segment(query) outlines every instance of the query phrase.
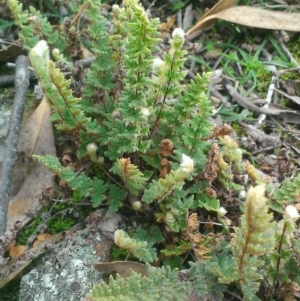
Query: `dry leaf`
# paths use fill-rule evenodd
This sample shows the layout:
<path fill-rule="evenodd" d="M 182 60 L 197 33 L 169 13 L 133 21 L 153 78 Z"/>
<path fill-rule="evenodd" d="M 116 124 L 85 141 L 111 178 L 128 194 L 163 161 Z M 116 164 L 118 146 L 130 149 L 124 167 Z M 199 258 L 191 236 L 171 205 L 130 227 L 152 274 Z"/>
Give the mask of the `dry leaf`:
<path fill-rule="evenodd" d="M 20 245 L 12 247 L 9 251 L 9 255 L 12 259 L 16 259 L 20 257 L 26 250 L 26 246 L 22 245 Z"/>
<path fill-rule="evenodd" d="M 94 268 L 101 273 L 106 274 L 110 274 L 114 272 L 118 273 L 121 277 L 128 277 L 131 270 L 135 271 L 137 273 L 141 274 L 142 276 L 146 276 L 147 270 L 147 266 L 143 264 L 135 262 L 127 261 L 121 262 L 123 261 L 117 261 L 115 262 L 114 262 L 93 263 Z"/>
<path fill-rule="evenodd" d="M 46 233 L 42 233 L 38 235 L 36 240 L 34 241 L 33 246 L 34 247 L 41 243 L 42 241 L 49 240 L 52 236 L 53 238 L 53 235 Z"/>
<path fill-rule="evenodd" d="M 53 238 L 53 235 L 48 233 L 42 233 L 37 236 L 37 240 L 43 241 L 45 240 L 49 240 L 52 236 Z"/>
<path fill-rule="evenodd" d="M 209 14 L 209 16 L 204 15 L 204 17 L 192 28 L 187 32 L 187 36 L 191 35 L 195 31 L 206 28 L 212 25 L 217 19 L 221 19 L 230 22 L 242 25 L 251 27 L 268 29 L 273 30 L 283 30 L 296 32 L 300 31 L 300 22 L 294 21 L 300 19 L 300 14 L 262 9 L 257 7 L 241 6 L 234 6 L 236 7 L 231 7 L 213 14 Z"/>
<path fill-rule="evenodd" d="M 184 16 L 183 21 L 183 29 L 185 30 L 191 26 L 192 26 L 194 16 L 193 15 L 192 4 L 191 4 L 186 7 Z"/>
<path fill-rule="evenodd" d="M 174 16 L 172 16 L 167 18 L 167 22 L 161 23 L 159 26 L 159 30 L 162 31 L 168 31 L 168 32 L 172 30 L 175 20 L 176 17 Z"/>
<path fill-rule="evenodd" d="M 298 96 L 296 96 L 290 95 L 282 91 L 275 88 L 274 89 L 274 90 L 287 98 L 293 101 L 299 105 L 300 105 L 300 97 Z"/>
<path fill-rule="evenodd" d="M 93 53 L 88 49 L 81 43 L 80 44 L 80 50 L 82 51 L 81 58 L 82 59 L 86 59 L 94 57 Z"/>
<path fill-rule="evenodd" d="M 292 124 L 300 124 L 300 112 L 291 112 L 285 111 L 287 112 L 283 112 L 279 114 L 279 115 L 283 120 L 285 123 Z"/>
<path fill-rule="evenodd" d="M 24 219 L 24 213 L 29 209 L 34 211 L 39 204 L 38 199 L 38 195 L 40 195 L 44 187 L 53 187 L 53 174 L 45 167 L 41 164 L 34 161 L 30 161 L 32 154 L 45 155 L 47 154 L 55 156 L 56 154 L 53 135 L 52 125 L 50 120 L 51 110 L 45 98 L 44 98 L 38 107 L 26 122 L 20 133 L 19 150 L 24 154 L 24 158 L 29 160 L 29 162 L 22 162 L 18 165 L 17 163 L 15 169 L 16 174 L 21 172 L 21 181 L 19 184 L 21 187 L 15 196 L 10 199 L 8 213 L 7 229 L 11 229 L 16 221 Z"/>
<path fill-rule="evenodd" d="M 5 266 L 0 268 L 0 274 L 3 275 L 7 275 L 0 278 L 0 289 L 13 279 L 27 266 L 31 263 L 33 259 L 46 252 L 47 250 L 46 246 L 49 244 L 54 244 L 62 238 L 62 233 L 60 233 L 53 236 L 48 240 L 43 241 L 41 244 L 26 251 L 22 257 L 24 257 L 24 261 L 20 262 L 16 259 L 10 260 Z"/>
<path fill-rule="evenodd" d="M 216 21 L 216 17 L 212 18 L 211 17 L 211 16 L 215 16 L 218 12 L 222 11 L 234 5 L 237 1 L 238 0 L 221 0 L 215 4 L 211 9 L 204 14 L 198 23 L 194 26 L 186 33 L 187 37 L 188 37 L 193 33 L 199 30 L 207 28 L 213 25 Z M 202 24 L 205 23 L 205 26 Z"/>

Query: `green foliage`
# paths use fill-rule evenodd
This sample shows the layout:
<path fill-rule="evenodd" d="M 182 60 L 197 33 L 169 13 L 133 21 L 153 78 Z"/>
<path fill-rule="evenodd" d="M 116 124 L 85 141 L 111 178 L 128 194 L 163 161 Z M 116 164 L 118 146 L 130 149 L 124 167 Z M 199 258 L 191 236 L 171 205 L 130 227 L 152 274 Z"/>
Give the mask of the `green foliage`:
<path fill-rule="evenodd" d="M 48 43 L 53 45 L 53 44 L 57 43 L 59 37 L 57 32 L 52 31 L 51 25 L 45 17 L 42 17 L 41 13 L 30 6 L 30 11 L 23 11 L 22 6 L 18 0 L 8 0 L 7 3 L 11 11 L 12 15 L 15 20 L 16 24 L 20 29 L 19 36 L 23 43 L 23 48 L 30 50 L 36 45 L 39 40 L 43 39 L 47 39 Z"/>
<path fill-rule="evenodd" d="M 56 175 L 67 183 L 73 191 L 74 203 L 86 198 L 95 208 L 105 202 L 111 214 L 128 205 L 156 225 L 146 230 L 141 228 L 129 235 L 122 230 L 115 231 L 115 244 L 141 261 L 152 262 L 158 258 L 158 248 L 166 256 L 179 256 L 194 251 L 197 259 L 206 261 L 191 264 L 187 279 L 180 279 L 183 273 L 169 268 L 149 268 L 145 278 L 133 272 L 126 280 L 119 277 L 110 279 L 109 284 L 102 283 L 93 289 L 92 300 L 185 300 L 192 296 L 204 299 L 209 294 L 213 294 L 216 300 L 222 299 L 224 291 L 232 284 L 243 294 L 243 300 L 259 300 L 259 287 L 263 285 L 262 278 L 268 281 L 270 297 L 278 283 L 299 282 L 299 269 L 295 261 L 300 252 L 300 245 L 294 238 L 295 224 L 285 216 L 283 221 L 272 222 L 263 185 L 257 186 L 249 190 L 245 204 L 241 209 L 240 225 L 233 228 L 234 233 L 226 238 L 227 245 L 200 233 L 199 224 L 189 233 L 188 217 L 192 211 L 201 211 L 201 217 L 209 215 L 220 217 L 220 202 L 214 194 L 206 192 L 214 185 L 204 175 L 214 126 L 209 120 L 212 115 L 212 107 L 206 94 L 210 73 L 202 73 L 186 84 L 184 66 L 186 53 L 183 49 L 184 33 L 179 28 L 173 31 L 169 50 L 161 58 L 157 58 L 157 44 L 160 40 L 158 29 L 159 21 L 149 17 L 137 0 L 124 0 L 124 7 L 113 6 L 111 19 L 107 20 L 99 12 L 100 0 L 88 0 L 86 14 L 89 20 L 90 47 L 95 57 L 82 89 L 82 98 L 76 97 L 72 90 L 73 79 L 66 79 L 50 58 L 48 43 L 53 43 L 56 37 L 51 31 L 48 23 L 32 8 L 30 13 L 35 16 L 33 24 L 28 24 L 29 12 L 23 12 L 17 1 L 9 0 L 10 7 L 21 31 L 20 35 L 26 48 L 31 49 L 29 57 L 53 113 L 52 119 L 58 129 L 67 133 L 76 142 L 78 158 L 92 165 L 92 172 L 78 172 L 62 165 L 57 158 L 50 156 L 34 156 Z M 231 195 L 244 187 L 234 181 L 234 175 L 244 172 L 242 153 L 236 142 L 227 137 L 219 137 L 218 156 L 209 162 L 216 175 L 216 182 Z M 245 81 L 253 82 L 248 94 L 256 87 L 258 79 L 257 70 L 263 68 L 266 63 L 259 58 L 266 41 L 251 55 L 234 46 L 230 46 L 236 53 L 223 54 L 227 59 L 224 68 L 227 73 L 232 72 L 228 61 L 239 63 L 243 68 Z M 285 205 L 295 203 L 299 195 L 300 177 L 296 176 L 295 181 L 286 180 L 281 188 L 276 189 L 269 204 L 271 208 L 282 214 Z M 53 231 L 69 228 L 73 222 L 60 216 L 50 221 Z M 231 109 L 223 108 L 223 114 L 230 121 L 249 113 L 245 111 L 233 117 Z M 168 141 L 168 149 L 163 149 L 164 141 Z M 222 226 L 227 223 L 223 213 Z M 210 251 L 210 257 L 202 256 Z M 232 204 L 232 208 L 238 208 L 237 204 Z"/>
<path fill-rule="evenodd" d="M 183 241 L 180 241 L 178 245 L 170 250 L 166 249 L 162 250 L 161 253 L 165 254 L 167 256 L 179 256 L 185 254 L 189 251 L 192 250 L 192 247 L 190 243 L 182 240 Z"/>
<path fill-rule="evenodd" d="M 153 242 L 151 242 L 143 241 L 137 238 L 131 238 L 127 233 L 122 230 L 116 230 L 114 236 L 115 241 L 116 245 L 120 247 L 125 249 L 141 261 L 147 262 L 151 262 L 157 259 L 156 249 L 152 248 Z"/>
<path fill-rule="evenodd" d="M 87 107 L 92 107 L 89 99 L 95 95 L 95 90 L 98 89 L 105 90 L 103 91 L 109 90 L 114 87 L 113 82 L 112 72 L 115 64 L 111 58 L 112 54 L 112 49 L 109 43 L 109 39 L 108 34 L 106 28 L 106 19 L 99 13 L 100 1 L 88 1 L 89 10 L 87 10 L 87 16 L 90 20 L 90 24 L 88 30 L 91 36 L 91 43 L 90 47 L 93 52 L 95 56 L 95 60 L 93 62 L 87 77 L 87 86 L 85 91 L 85 95 L 83 99 L 83 105 Z M 97 103 L 97 109 L 103 111 L 110 108 L 106 108 L 103 103 L 103 105 Z"/>
<path fill-rule="evenodd" d="M 124 197 L 124 191 L 117 186 L 113 184 L 110 184 L 109 189 L 109 196 L 107 204 L 109 205 L 109 213 L 113 213 L 118 211 L 118 210 L 122 205 L 122 201 Z"/>
<path fill-rule="evenodd" d="M 184 183 L 184 180 L 186 176 L 186 175 L 180 168 L 175 171 L 173 171 L 168 175 L 167 175 L 165 179 L 161 178 L 157 181 L 153 181 L 149 186 L 149 189 L 145 191 L 142 200 L 143 201 L 147 203 L 151 203 L 156 200 L 159 204 L 161 202 L 176 190 L 181 190 Z"/>
<path fill-rule="evenodd" d="M 24 228 L 18 233 L 17 240 L 17 244 L 22 245 L 26 245 L 27 243 L 28 238 L 33 234 L 36 233 L 38 225 L 42 222 L 42 212 L 39 212 L 38 216 L 37 216 L 31 224 L 25 228 Z"/>
<path fill-rule="evenodd" d="M 138 228 L 136 232 L 135 232 L 133 236 L 135 239 L 144 240 L 146 239 L 144 238 L 148 238 L 147 241 L 149 245 L 153 245 L 164 241 L 164 239 L 159 229 L 155 226 L 151 226 L 148 230 L 146 230 L 142 228 Z"/>
<path fill-rule="evenodd" d="M 164 61 L 154 56 L 159 38 L 157 19 L 149 19 L 145 11 L 136 0 L 124 2 L 124 8 L 115 8 L 112 21 L 115 25 L 113 35 L 109 36 L 105 29 L 106 20 L 98 14 L 99 1 L 88 1 L 89 9 L 87 13 L 91 23 L 89 30 L 91 37 L 91 47 L 96 56 L 88 76 L 83 98 L 74 97 L 70 88 L 70 80 L 65 80 L 63 74 L 49 58 L 48 45 L 42 41 L 30 52 L 30 58 L 46 96 L 54 112 L 52 118 L 58 129 L 72 133 L 81 141 L 78 151 L 79 158 L 89 154 L 91 161 L 119 176 L 123 182 L 123 186 L 117 185 L 113 182 L 76 173 L 68 168 L 61 167 L 57 159 L 46 156 L 45 158 L 37 157 L 57 175 L 68 183 L 71 189 L 78 191 L 78 196 L 89 197 L 95 207 L 107 199 L 110 206 L 110 212 L 116 212 L 123 204 L 124 194 L 127 190 L 131 195 L 138 196 L 142 195 L 141 201 L 150 205 L 158 203 L 162 212 L 156 212 L 156 218 L 166 222 L 170 229 L 177 232 L 185 228 L 185 215 L 193 204 L 194 195 L 182 190 L 187 179 L 191 179 L 194 169 L 199 172 L 206 162 L 205 151 L 210 145 L 203 139 L 212 133 L 213 125 L 207 120 L 211 115 L 211 107 L 205 93 L 210 74 L 199 75 L 188 85 L 182 84 L 185 74 L 182 70 L 185 62 L 183 46 L 184 40 L 183 34 L 180 30 L 174 31 L 170 51 L 164 55 Z M 181 168 L 175 162 L 174 169 L 164 178 L 152 177 L 150 182 L 150 176 L 157 173 L 159 166 L 150 158 L 149 154 L 158 152 L 163 137 L 170 138 L 176 146 L 174 161 L 182 156 Z M 143 173 L 138 169 L 145 168 L 145 162 L 150 165 Z M 140 210 L 143 206 L 137 202 L 135 210 Z M 96 109 L 90 99 L 96 100 Z M 120 71 L 120 65 L 124 71 L 123 75 Z"/>
<path fill-rule="evenodd" d="M 148 273 L 147 277 L 143 277 L 139 274 L 132 271 L 131 276 L 125 279 L 117 275 L 115 280 L 111 277 L 108 285 L 103 282 L 93 288 L 91 296 L 93 301 L 104 300 L 122 300 L 127 301 L 138 300 L 142 301 L 143 300 L 176 300 L 181 301 L 185 299 L 186 293 L 186 284 L 183 282 L 178 282 L 178 275 L 176 271 L 173 271 L 169 268 L 160 268 L 158 269 L 148 266 Z"/>
<path fill-rule="evenodd" d="M 117 245 L 121 248 L 114 248 L 112 253 L 112 257 L 116 260 L 124 259 L 128 257 L 128 256 L 135 257 L 142 261 L 150 262 L 157 259 L 157 253 L 156 248 L 153 246 L 164 241 L 164 239 L 159 229 L 155 226 L 151 226 L 150 228 L 146 230 L 142 228 L 138 228 L 130 237 L 124 232 L 119 229 L 116 233 L 116 239 L 119 239 Z M 141 246 L 141 250 L 137 249 Z M 128 252 L 132 252 L 129 255 Z"/>
<path fill-rule="evenodd" d="M 21 277 L 17 278 L 19 279 L 15 279 L 11 281 L 2 288 L 1 287 L 0 292 L 2 300 L 9 301 L 16 301 L 20 300 L 20 287 Z"/>
<path fill-rule="evenodd" d="M 136 260 L 134 256 L 130 254 L 128 254 L 128 251 L 124 249 L 122 249 L 116 246 L 112 246 L 112 248 L 110 252 L 110 254 L 112 261 L 121 261 L 128 260 L 132 261 Z"/>
<path fill-rule="evenodd" d="M 48 155 L 43 157 L 36 155 L 34 157 L 40 161 L 46 166 L 55 174 L 63 180 L 67 182 L 71 189 L 76 190 L 82 197 L 86 197 L 91 196 L 91 202 L 94 207 L 98 207 L 106 198 L 105 193 L 108 189 L 108 185 L 101 180 L 97 178 L 92 179 L 84 174 L 78 174 L 69 168 L 65 167 L 62 167 L 58 159 L 55 157 Z"/>
<path fill-rule="evenodd" d="M 259 281 L 263 276 L 260 271 L 260 268 L 265 262 L 257 258 L 273 250 L 275 245 L 274 238 L 274 223 L 270 222 L 272 215 L 268 213 L 267 199 L 264 197 L 265 190 L 263 183 L 249 190 L 245 204 L 245 213 L 242 217 L 240 228 L 235 228 L 235 235 L 231 242 L 233 255 L 233 265 L 239 276 L 238 282 L 242 291 L 244 296 L 244 300 L 258 300 L 255 295 L 259 287 Z"/>
<path fill-rule="evenodd" d="M 284 180 L 281 187 L 280 188 L 276 188 L 273 195 L 274 199 L 270 202 L 270 206 L 275 210 L 281 213 L 283 212 L 283 205 L 291 204 L 295 203 L 298 199 L 300 194 L 300 175 L 299 173 L 292 181 L 289 179 Z"/>
<path fill-rule="evenodd" d="M 110 277 L 109 284 L 103 282 L 92 289 L 91 300 L 95 301 L 102 300 L 160 300 L 190 300 L 192 297 L 201 300 L 207 296 L 208 292 L 213 292 L 214 297 L 219 300 L 223 297 L 223 293 L 226 288 L 224 285 L 217 283 L 216 278 L 209 270 L 205 264 L 201 263 L 191 263 L 191 268 L 188 270 L 184 270 L 179 272 L 176 269 L 172 270 L 168 267 L 156 268 L 147 265 L 147 275 L 144 277 L 134 272 L 126 279 L 121 278 L 117 275 L 116 279 Z"/>
<path fill-rule="evenodd" d="M 136 166 L 130 163 L 130 159 L 118 159 L 114 166 L 110 170 L 115 174 L 120 176 L 124 183 L 124 186 L 128 189 L 130 193 L 137 196 L 139 193 L 143 188 L 143 186 L 147 179 L 146 179 Z"/>
<path fill-rule="evenodd" d="M 50 228 L 51 230 L 51 234 L 55 234 L 60 232 L 65 231 L 71 228 L 74 224 L 74 219 L 63 217 L 54 217 L 53 219 L 52 217 L 48 223 L 49 230 Z"/>

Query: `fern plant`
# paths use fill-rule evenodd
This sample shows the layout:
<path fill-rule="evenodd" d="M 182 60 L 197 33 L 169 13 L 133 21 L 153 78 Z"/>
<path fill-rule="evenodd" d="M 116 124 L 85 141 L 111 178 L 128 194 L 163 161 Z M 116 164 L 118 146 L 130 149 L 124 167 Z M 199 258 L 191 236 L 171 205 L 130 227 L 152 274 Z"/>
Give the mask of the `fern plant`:
<path fill-rule="evenodd" d="M 157 219 L 166 223 L 173 232 L 185 228 L 185 217 L 188 210 L 195 206 L 193 193 L 189 191 L 185 193 L 182 188 L 187 180 L 191 180 L 206 162 L 205 149 L 208 145 L 204 138 L 211 134 L 213 126 L 208 120 L 211 115 L 211 108 L 205 93 L 209 75 L 198 76 L 189 85 L 181 84 L 185 74 L 182 70 L 185 59 L 182 48 L 184 41 L 184 32 L 180 29 L 174 30 L 170 50 L 162 60 L 155 56 L 156 46 L 159 40 L 158 19 L 150 19 L 139 3 L 135 0 L 125 1 L 122 9 L 115 6 L 112 23 L 115 25 L 111 36 L 106 33 L 104 20 L 97 12 L 100 1 L 88 1 L 89 9 L 87 14 L 90 19 L 91 48 L 95 53 L 95 59 L 88 75 L 83 98 L 74 97 L 70 88 L 70 80 L 65 80 L 63 74 L 50 59 L 48 47 L 45 41 L 40 41 L 30 52 L 30 58 L 45 94 L 54 111 L 52 118 L 58 129 L 73 133 L 80 142 L 78 157 L 88 156 L 105 174 L 113 173 L 120 177 L 123 182 L 123 192 L 140 197 L 140 201 L 135 202 L 135 208 L 139 210 L 145 206 L 159 204 L 161 211 L 156 213 Z M 61 166 L 55 158 L 47 157 L 36 157 L 68 183 L 71 188 L 78 191 L 83 197 L 90 196 L 94 207 L 99 206 L 104 199 L 109 199 L 112 210 L 116 211 L 121 202 L 112 198 L 109 193 L 115 190 L 113 181 L 103 182 L 103 178 L 91 178 L 83 174 L 77 175 L 73 171 Z M 176 149 L 171 151 L 166 155 L 159 151 L 163 139 L 169 139 Z M 157 179 L 162 159 L 171 167 L 166 174 Z M 122 66 L 123 74 L 116 70 L 117 66 Z M 94 101 L 99 111 L 91 109 Z M 108 198 L 103 194 L 108 192 Z"/>
<path fill-rule="evenodd" d="M 260 290 L 265 291 L 269 301 L 275 293 L 293 284 L 300 284 L 298 270 L 295 263 L 299 255 L 300 246 L 293 234 L 296 230 L 295 220 L 299 217 L 291 207 L 298 195 L 299 175 L 293 182 L 288 180 L 267 199 L 265 193 L 265 181 L 255 174 L 254 167 L 242 161 L 242 152 L 237 143 L 227 136 L 226 130 L 213 131 L 214 125 L 208 120 L 212 115 L 212 107 L 206 95 L 210 74 L 198 75 L 188 83 L 184 83 L 185 71 L 184 33 L 180 28 L 173 31 L 169 51 L 159 58 L 157 45 L 160 41 L 158 29 L 159 19 L 151 19 L 137 0 L 124 0 L 124 6 L 113 5 L 111 18 L 108 20 L 99 14 L 100 0 L 87 0 L 88 30 L 91 42 L 90 46 L 95 58 L 89 71 L 80 97 L 71 89 L 75 79 L 66 79 L 62 71 L 50 58 L 49 47 L 56 35 L 49 34 L 49 26 L 39 13 L 32 9 L 36 24 L 44 24 L 36 35 L 34 26 L 27 26 L 29 15 L 16 0 L 7 0 L 20 29 L 24 47 L 30 50 L 30 59 L 45 95 L 53 111 L 52 119 L 59 130 L 69 133 L 76 140 L 78 160 L 89 160 L 98 173 L 85 173 L 62 166 L 58 158 L 50 156 L 34 156 L 68 185 L 79 197 L 89 199 L 95 208 L 106 202 L 110 212 L 116 212 L 126 206 L 139 213 L 149 216 L 151 221 L 162 225 L 164 236 L 155 234 L 155 239 L 146 231 L 137 231 L 131 236 L 121 230 L 115 232 L 115 243 L 143 262 L 152 262 L 158 258 L 156 247 L 168 235 L 174 238 L 171 247 L 161 251 L 166 256 L 177 256 L 193 252 L 199 262 L 193 263 L 186 273 L 166 268 L 157 269 L 149 267 L 145 279 L 134 273 L 126 280 L 117 277 L 94 288 L 90 300 L 132 300 L 158 300 L 183 300 L 194 297 L 204 298 L 213 292 L 217 299 L 221 299 L 229 285 L 234 285 L 245 300 L 259 300 Z M 226 235 L 230 231 L 228 222 L 225 217 L 226 210 L 222 208 L 212 185 L 213 180 L 229 191 L 241 190 L 242 186 L 234 182 L 233 173 L 247 172 L 254 183 L 262 184 L 249 189 L 245 204 L 241 208 L 241 223 L 233 229 L 232 235 L 223 240 L 216 235 L 200 234 L 198 217 L 195 212 L 209 212 L 220 220 Z M 282 221 L 274 222 L 269 208 L 284 216 Z M 220 143 L 210 143 L 212 138 L 218 138 Z M 271 191 L 270 184 L 266 188 Z"/>
<path fill-rule="evenodd" d="M 59 35 L 57 31 L 53 31 L 51 25 L 45 16 L 44 18 L 39 11 L 35 9 L 31 6 L 29 11 L 23 11 L 23 5 L 16 0 L 8 0 L 7 3 L 9 7 L 16 24 L 20 28 L 19 35 L 20 38 L 23 42 L 23 47 L 28 50 L 32 49 L 36 45 L 38 41 L 43 39 L 47 39 L 48 43 L 52 45 L 58 42 L 59 38 Z M 62 43 L 62 41 L 59 42 Z"/>
<path fill-rule="evenodd" d="M 296 208 L 292 204 L 286 207 L 282 220 L 278 222 L 271 221 L 273 217 L 270 213 L 265 195 L 265 185 L 261 184 L 248 191 L 240 226 L 234 228 L 235 233 L 228 243 L 220 245 L 215 238 L 210 247 L 214 255 L 203 260 L 203 257 L 196 256 L 199 261 L 190 263 L 191 267 L 187 270 L 178 271 L 174 270 L 168 277 L 168 281 L 161 278 L 167 270 L 148 267 L 147 275 L 143 277 L 134 273 L 125 280 L 118 278 L 114 279 L 111 277 L 108 284 L 102 283 L 94 288 L 88 300 L 96 301 L 101 300 L 116 300 L 120 298 L 136 300 L 140 300 L 143 293 L 148 296 L 149 300 L 157 300 L 157 296 L 153 297 L 148 295 L 149 289 L 159 293 L 159 299 L 164 295 L 165 300 L 174 300 L 178 297 L 182 300 L 190 300 L 190 298 L 205 298 L 209 295 L 219 300 L 223 298 L 228 286 L 234 284 L 236 288 L 242 295 L 241 300 L 273 300 L 283 293 L 294 301 L 293 295 L 300 283 L 298 260 L 300 243 L 293 237 L 296 230 L 296 221 L 300 216 Z M 203 239 L 200 234 L 195 234 L 189 233 L 195 248 L 194 252 L 205 254 L 210 249 L 203 249 Z M 196 230 L 198 222 L 193 213 L 187 222 L 189 231 Z M 136 244 L 136 250 L 141 251 L 142 244 L 125 238 L 127 248 Z M 178 284 L 178 289 L 169 292 L 168 288 L 174 285 L 173 280 Z M 189 246 L 181 245 L 181 249 L 175 249 L 173 253 L 182 251 Z M 156 276 L 163 281 L 162 285 L 156 282 Z M 180 293 L 181 284 L 184 283 L 185 291 Z M 129 285 L 126 290 L 120 289 L 125 283 Z M 146 287 L 141 283 L 147 283 Z"/>

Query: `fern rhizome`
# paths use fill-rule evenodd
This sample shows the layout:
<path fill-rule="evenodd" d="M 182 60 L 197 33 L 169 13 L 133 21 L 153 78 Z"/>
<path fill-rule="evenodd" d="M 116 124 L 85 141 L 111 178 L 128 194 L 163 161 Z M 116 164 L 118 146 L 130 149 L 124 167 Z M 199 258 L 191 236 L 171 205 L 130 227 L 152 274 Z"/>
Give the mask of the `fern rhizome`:
<path fill-rule="evenodd" d="M 267 198 L 266 194 L 273 189 L 268 182 L 257 175 L 253 166 L 243 161 L 242 152 L 237 143 L 229 137 L 230 127 L 226 125 L 216 130 L 210 119 L 214 113 L 206 92 L 211 75 L 205 72 L 186 83 L 184 67 L 187 53 L 184 49 L 184 31 L 178 28 L 173 31 L 169 49 L 162 54 L 158 46 L 160 42 L 159 20 L 151 17 L 136 0 L 124 0 L 122 8 L 115 4 L 108 19 L 100 14 L 100 0 L 86 0 L 86 15 L 88 19 L 89 46 L 95 57 L 86 75 L 78 61 L 80 50 L 79 37 L 67 18 L 64 23 L 65 42 L 58 43 L 67 47 L 74 68 L 73 77 L 66 80 L 63 67 L 71 63 L 51 61 L 49 50 L 60 38 L 56 32 L 52 32 L 49 23 L 36 10 L 22 11 L 22 6 L 15 0 L 7 0 L 20 31 L 20 36 L 26 49 L 30 50 L 29 57 L 42 89 L 53 112 L 52 119 L 57 129 L 70 135 L 76 142 L 78 160 L 89 160 L 94 172 L 81 172 L 62 165 L 58 158 L 49 156 L 34 156 L 74 190 L 77 199 L 87 198 L 95 208 L 105 204 L 112 214 L 128 206 L 132 212 L 147 218 L 152 225 L 128 235 L 124 230 L 115 231 L 115 243 L 141 261 L 152 262 L 158 259 L 157 248 L 159 243 L 162 255 L 175 259 L 188 253 L 195 259 L 188 270 L 177 271 L 170 268 L 155 268 L 148 265 L 146 278 L 134 272 L 127 278 L 111 278 L 108 284 L 102 283 L 95 287 L 88 300 L 184 300 L 205 298 L 209 294 L 215 300 L 220 300 L 229 287 L 244 300 L 280 300 L 280 293 L 292 294 L 300 282 L 299 259 L 300 245 L 295 239 L 296 221 L 299 216 L 293 204 L 298 191 L 299 175 L 294 182 L 288 181 Z M 231 194 L 245 189 L 233 176 L 239 173 L 248 173 L 254 187 L 247 192 L 246 201 L 229 206 L 240 213 L 239 225 L 231 227 L 224 208 L 220 204 L 213 183 Z M 199 230 L 199 216 L 210 216 L 224 229 L 220 235 Z M 63 61 L 63 57 L 56 49 L 52 51 L 52 57 Z M 271 209 L 283 218 L 278 222 L 274 222 Z"/>

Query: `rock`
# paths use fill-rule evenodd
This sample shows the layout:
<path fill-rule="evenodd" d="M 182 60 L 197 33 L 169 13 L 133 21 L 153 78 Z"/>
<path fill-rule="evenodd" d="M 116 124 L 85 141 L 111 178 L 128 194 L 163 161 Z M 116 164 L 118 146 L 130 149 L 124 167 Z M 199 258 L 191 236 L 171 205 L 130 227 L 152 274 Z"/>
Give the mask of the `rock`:
<path fill-rule="evenodd" d="M 19 301 L 80 301 L 80 299 L 90 293 L 93 286 L 102 281 L 102 275 L 92 267 L 92 262 L 100 262 L 99 253 L 94 248 L 95 239 L 99 243 L 107 240 L 106 238 L 102 238 L 98 233 L 92 238 L 86 234 L 75 236 L 68 240 L 62 242 L 52 251 L 44 256 L 36 267 L 23 277 L 21 281 L 20 297 Z"/>

